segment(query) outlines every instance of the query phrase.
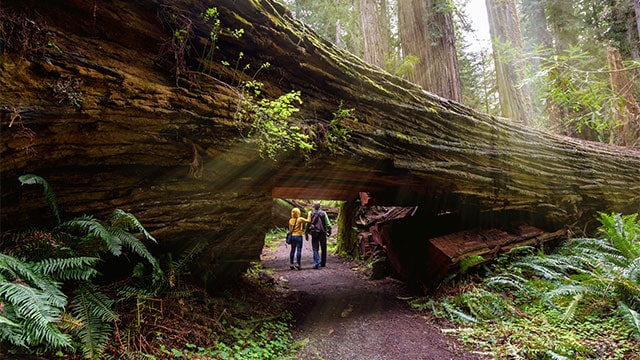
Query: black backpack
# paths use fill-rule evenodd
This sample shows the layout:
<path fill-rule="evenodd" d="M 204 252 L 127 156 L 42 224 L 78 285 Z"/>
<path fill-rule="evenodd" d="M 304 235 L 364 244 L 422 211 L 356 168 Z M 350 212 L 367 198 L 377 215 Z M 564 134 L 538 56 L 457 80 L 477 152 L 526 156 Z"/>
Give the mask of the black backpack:
<path fill-rule="evenodd" d="M 317 235 L 326 232 L 324 222 L 324 212 L 321 210 L 316 211 L 312 212 L 312 216 L 308 231 L 310 233 L 313 235 Z"/>

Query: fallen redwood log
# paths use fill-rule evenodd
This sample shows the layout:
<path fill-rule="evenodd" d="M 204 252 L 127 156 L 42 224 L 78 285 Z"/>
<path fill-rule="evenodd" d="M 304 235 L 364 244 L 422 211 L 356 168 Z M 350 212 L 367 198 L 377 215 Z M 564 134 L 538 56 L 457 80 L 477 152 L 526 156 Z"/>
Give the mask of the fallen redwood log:
<path fill-rule="evenodd" d="M 539 247 L 547 243 L 556 243 L 567 238 L 567 231 L 563 229 L 552 232 L 546 232 L 533 226 L 519 225 L 508 230 L 494 228 L 490 229 L 472 229 L 432 238 L 427 241 L 427 249 L 424 257 L 429 260 L 424 263 L 424 273 L 428 276 L 422 276 L 419 280 L 432 288 L 448 276 L 452 275 L 460 270 L 464 271 L 468 268 L 489 262 L 517 247 L 528 246 Z M 468 261 L 467 265 L 462 263 Z"/>
<path fill-rule="evenodd" d="M 454 232 L 481 225 L 484 221 L 522 219 L 536 226 L 553 230 L 570 225 L 581 227 L 592 221 L 595 211 L 637 212 L 640 201 L 640 155 L 630 149 L 574 140 L 516 124 L 438 97 L 365 62 L 325 41 L 297 20 L 280 4 L 270 1 L 216 0 L 222 30 L 211 58 L 204 57 L 212 26 L 203 22 L 201 15 L 209 5 L 196 0 L 156 0 L 93 2 L 70 0 L 51 1 L 28 0 L 2 2 L 4 50 L 0 70 L 2 232 L 25 227 L 49 213 L 40 189 L 20 187 L 17 176 L 32 172 L 48 180 L 69 216 L 85 213 L 104 215 L 119 207 L 134 214 L 160 242 L 159 252 L 178 254 L 198 249 L 191 271 L 209 286 L 240 273 L 260 255 L 274 197 L 352 200 L 365 191 L 379 204 L 419 206 L 426 214 L 457 213 L 463 221 L 449 231 Z M 322 150 L 322 137 L 315 138 L 319 149 L 307 160 L 292 152 L 274 162 L 258 158 L 256 143 L 240 134 L 235 116 L 243 96 L 237 84 L 254 77 L 264 83 L 262 94 L 269 100 L 293 90 L 301 93 L 300 111 L 287 120 L 304 130 L 329 129 L 337 108 L 353 109 L 358 121 L 343 124 L 351 136 L 334 154 Z M 176 42 L 176 27 L 166 19 L 183 19 L 189 46 Z M 233 36 L 232 29 L 243 29 L 244 36 Z M 172 16 L 158 16 L 169 10 Z"/>

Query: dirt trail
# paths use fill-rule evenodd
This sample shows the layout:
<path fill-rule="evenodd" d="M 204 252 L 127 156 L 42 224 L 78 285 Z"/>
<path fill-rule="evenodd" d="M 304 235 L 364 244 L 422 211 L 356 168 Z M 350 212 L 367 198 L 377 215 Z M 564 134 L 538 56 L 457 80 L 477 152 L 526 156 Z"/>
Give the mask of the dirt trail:
<path fill-rule="evenodd" d="M 295 319 L 294 336 L 295 340 L 308 338 L 309 342 L 303 349 L 298 358 L 320 360 L 346 359 L 350 360 L 407 359 L 439 359 L 487 359 L 481 355 L 471 353 L 452 338 L 444 336 L 439 325 L 410 308 L 405 301 L 398 298 L 415 295 L 402 283 L 394 279 L 369 280 L 359 271 L 352 269 L 357 263 L 350 263 L 339 257 L 329 254 L 326 268 L 314 269 L 310 241 L 304 241 L 302 256 L 302 270 L 289 270 L 289 247 L 282 241 L 275 250 L 265 250 L 262 257 L 262 266 L 275 270 L 274 277 L 282 284 L 288 284 L 289 296 L 295 300 L 296 306 L 292 311 Z"/>

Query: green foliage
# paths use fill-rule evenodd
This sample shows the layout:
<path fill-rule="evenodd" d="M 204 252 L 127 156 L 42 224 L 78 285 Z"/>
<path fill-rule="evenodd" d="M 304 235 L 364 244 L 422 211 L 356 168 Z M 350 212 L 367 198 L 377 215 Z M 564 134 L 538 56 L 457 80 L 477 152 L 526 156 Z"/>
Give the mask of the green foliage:
<path fill-rule="evenodd" d="M 53 213 L 57 220 L 58 224 L 62 223 L 61 222 L 61 216 L 58 208 L 57 201 L 54 193 L 51 189 L 48 183 L 42 178 L 36 175 L 31 174 L 27 174 L 21 176 L 18 178 L 22 185 L 26 185 L 39 184 L 43 186 L 44 194 L 45 198 Z"/>
<path fill-rule="evenodd" d="M 472 256 L 464 257 L 460 262 L 460 271 L 461 273 L 465 273 L 472 267 L 476 265 L 485 261 L 484 257 L 477 255 Z"/>
<path fill-rule="evenodd" d="M 46 344 L 49 348 L 71 348 L 71 338 L 62 332 L 56 324 L 60 320 L 66 304 L 66 297 L 61 290 L 61 285 L 53 277 L 39 272 L 35 264 L 21 260 L 0 252 L 0 303 L 3 307 L 0 320 L 4 325 L 0 327 L 0 340 L 25 348 Z"/>
<path fill-rule="evenodd" d="M 66 102 L 73 106 L 77 110 L 81 110 L 83 105 L 83 94 L 81 90 L 82 82 L 80 79 L 74 79 L 62 78 L 57 80 L 56 80 L 52 86 L 53 95 L 59 103 Z"/>
<path fill-rule="evenodd" d="M 27 233 L 24 239 L 38 238 L 33 247 L 23 248 L 19 246 L 9 247 L 5 251 L 19 252 L 38 261 L 19 259 L 4 253 L 0 253 L 0 301 L 6 310 L 0 317 L 0 322 L 7 324 L 0 329 L 0 338 L 16 346 L 28 348 L 22 351 L 38 351 L 39 347 L 47 350 L 62 349 L 81 350 L 85 358 L 100 359 L 112 330 L 111 324 L 119 318 L 111 309 L 113 302 L 91 282 L 99 274 L 95 267 L 104 254 L 119 256 L 125 254 L 123 248 L 151 263 L 154 281 L 163 277 L 158 261 L 149 252 L 140 239 L 129 231 L 138 231 L 146 238 L 155 241 L 134 216 L 121 210 L 114 211 L 109 223 L 101 222 L 91 216 L 84 215 L 62 223 L 55 196 L 48 183 L 39 176 L 28 174 L 19 178 L 22 184 L 41 184 L 44 188 L 45 196 L 58 221 L 58 225 L 50 231 L 33 231 L 34 235 Z M 62 292 L 63 286 L 72 293 L 72 302 L 67 304 L 67 294 Z M 45 249 L 44 257 L 38 249 L 39 245 Z"/>
<path fill-rule="evenodd" d="M 420 58 L 414 55 L 409 55 L 400 60 L 399 62 L 395 67 L 392 72 L 394 74 L 406 78 L 413 75 L 415 68 L 420 62 Z M 386 67 L 390 67 L 392 64 L 388 63 Z"/>
<path fill-rule="evenodd" d="M 212 355 L 222 359 L 282 359 L 284 355 L 289 354 L 292 347 L 293 340 L 290 325 L 292 317 L 290 313 L 286 311 L 274 318 L 273 317 L 262 319 L 251 319 L 245 322 L 241 323 L 241 326 L 232 325 L 226 329 L 216 346 L 216 350 L 212 351 Z"/>
<path fill-rule="evenodd" d="M 491 276 L 481 284 L 474 285 L 461 294 L 447 297 L 440 301 L 428 303 L 435 313 L 447 317 L 455 322 L 474 325 L 459 336 L 463 340 L 476 342 L 499 358 L 516 358 L 625 359 L 637 346 L 640 339 L 640 265 L 637 215 L 600 214 L 602 239 L 573 239 L 550 255 L 526 250 L 523 256 L 508 255 L 509 261 L 500 260 L 494 265 Z"/>
<path fill-rule="evenodd" d="M 97 290 L 97 286 L 89 283 L 83 283 L 76 289 L 71 308 L 73 314 L 76 318 L 81 320 L 82 325 L 77 328 L 75 332 L 82 344 L 81 348 L 84 356 L 88 359 L 99 359 L 103 358 L 103 352 L 113 328 L 110 323 L 118 320 L 118 315 L 110 309 L 115 301 L 110 299 L 103 293 Z"/>
<path fill-rule="evenodd" d="M 314 146 L 307 141 L 309 136 L 301 132 L 299 127 L 288 123 L 288 118 L 300 110 L 292 104 L 297 103 L 302 104 L 299 91 L 292 91 L 273 100 L 265 99 L 256 99 L 255 96 L 260 95 L 260 87 L 255 81 L 244 85 L 250 86 L 253 92 L 244 97 L 235 119 L 241 129 L 248 123 L 249 129 L 248 134 L 249 138 L 254 138 L 258 145 L 260 156 L 276 161 L 280 154 L 297 149 L 308 153 Z"/>
<path fill-rule="evenodd" d="M 205 10 L 201 15 L 203 22 L 210 25 L 209 38 L 209 43 L 205 44 L 201 58 L 202 58 L 197 71 L 210 74 L 211 68 L 209 64 L 213 63 L 213 58 L 217 45 L 216 45 L 221 27 L 221 21 L 219 17 L 219 12 L 216 6 Z"/>
<path fill-rule="evenodd" d="M 340 146 L 348 141 L 351 137 L 349 128 L 345 127 L 345 122 L 350 121 L 355 123 L 359 120 L 353 115 L 354 109 L 343 109 L 343 103 L 341 102 L 337 111 L 333 113 L 333 118 L 331 121 L 331 125 L 326 133 L 325 142 L 324 144 L 330 152 L 334 154 L 339 152 Z"/>
<path fill-rule="evenodd" d="M 610 130 L 621 125 L 616 118 L 616 109 L 620 108 L 618 102 L 623 100 L 611 88 L 610 72 L 605 70 L 606 62 L 598 63 L 594 61 L 594 55 L 578 47 L 571 47 L 562 54 L 554 57 L 542 57 L 539 70 L 529 81 L 541 85 L 541 96 L 555 106 L 568 110 L 567 114 L 563 115 L 564 126 L 571 132 L 581 132 L 584 127 L 591 129 L 598 135 L 600 141 L 608 142 Z M 639 67 L 638 63 L 627 64 L 627 70 L 631 71 Z M 593 68 L 598 65 L 602 68 Z"/>

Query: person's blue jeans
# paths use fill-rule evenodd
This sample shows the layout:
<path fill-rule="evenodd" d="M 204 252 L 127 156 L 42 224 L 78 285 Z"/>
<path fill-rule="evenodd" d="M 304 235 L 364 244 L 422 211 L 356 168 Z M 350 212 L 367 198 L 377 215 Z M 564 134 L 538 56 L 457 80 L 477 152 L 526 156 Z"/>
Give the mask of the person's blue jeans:
<path fill-rule="evenodd" d="M 297 265 L 300 266 L 301 262 L 301 255 L 303 240 L 302 236 L 292 236 L 291 245 L 290 243 L 291 248 L 290 253 L 290 265 L 294 265 L 294 257 L 295 255 Z M 297 250 L 297 255 L 296 253 Z"/>
<path fill-rule="evenodd" d="M 327 239 L 326 234 L 320 233 L 316 235 L 312 235 L 312 245 L 314 265 L 316 267 L 325 266 L 326 262 L 327 254 L 326 255 L 327 247 Z M 321 254 L 318 252 L 321 251 Z"/>

